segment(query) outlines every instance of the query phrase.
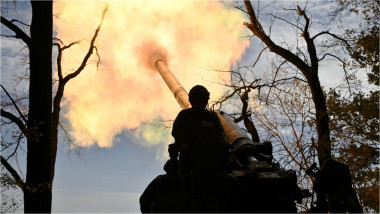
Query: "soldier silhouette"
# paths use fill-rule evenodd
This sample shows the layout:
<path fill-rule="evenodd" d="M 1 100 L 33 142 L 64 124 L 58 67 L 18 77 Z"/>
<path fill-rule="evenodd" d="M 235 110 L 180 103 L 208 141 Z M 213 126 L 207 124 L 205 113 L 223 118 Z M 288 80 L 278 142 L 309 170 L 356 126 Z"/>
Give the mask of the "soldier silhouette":
<path fill-rule="evenodd" d="M 172 134 L 175 139 L 175 143 L 169 146 L 170 157 L 174 154 L 175 158 L 166 163 L 164 168 L 167 174 L 158 176 L 148 186 L 140 198 L 140 208 L 143 213 L 150 212 L 156 212 L 199 213 L 216 213 L 227 212 L 229 213 L 239 211 L 239 197 L 240 185 L 235 176 L 228 173 L 228 158 L 229 152 L 225 138 L 225 134 L 218 115 L 214 112 L 206 109 L 210 94 L 204 86 L 196 85 L 189 91 L 189 101 L 193 107 L 181 111 L 176 118 L 173 125 Z M 176 159 L 179 151 L 179 171 Z"/>
<path fill-rule="evenodd" d="M 228 173 L 228 164 L 229 150 L 225 138 L 225 134 L 220 119 L 214 111 L 210 111 L 206 109 L 209 100 L 210 94 L 204 86 L 196 85 L 189 91 L 189 100 L 192 107 L 181 111 L 176 118 L 173 124 L 172 134 L 175 139 L 175 144 L 179 145 L 179 173 L 181 177 L 181 197 L 182 207 L 186 207 L 190 209 L 181 210 L 181 212 L 195 212 L 212 213 L 229 212 L 233 211 L 237 204 L 232 196 L 236 196 L 240 187 L 236 178 Z"/>
<path fill-rule="evenodd" d="M 184 174 L 189 173 L 189 170 L 222 170 L 222 168 L 226 166 L 228 159 L 228 150 L 224 132 L 220 120 L 215 112 L 207 110 L 206 107 L 208 103 L 210 94 L 204 86 L 196 85 L 189 91 L 189 100 L 192 107 L 181 111 L 176 118 L 173 124 L 172 134 L 175 139 L 175 144 L 179 145 L 180 149 L 180 174 Z"/>

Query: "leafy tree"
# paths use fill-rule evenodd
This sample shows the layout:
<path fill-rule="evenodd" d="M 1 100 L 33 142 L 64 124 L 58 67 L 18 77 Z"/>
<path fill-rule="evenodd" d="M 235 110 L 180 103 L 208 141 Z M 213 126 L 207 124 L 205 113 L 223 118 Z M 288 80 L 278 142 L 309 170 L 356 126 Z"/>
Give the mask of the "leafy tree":
<path fill-rule="evenodd" d="M 352 41 L 331 32 L 326 29 L 312 34 L 312 30 L 311 26 L 312 22 L 307 13 L 306 6 L 302 9 L 298 4 L 295 8 L 285 9 L 286 10 L 295 11 L 296 15 L 294 17 L 295 23 L 290 21 L 288 17 L 281 17 L 275 12 L 266 15 L 273 17 L 271 24 L 276 20 L 281 21 L 292 28 L 296 34 L 300 34 L 305 46 L 299 45 L 298 38 L 296 44 L 292 44 L 286 41 L 276 42 L 274 37 L 270 37 L 274 29 L 273 25 L 263 25 L 258 14 L 262 14 L 259 8 L 254 9 L 250 1 L 246 0 L 245 3 L 246 12 L 239 6 L 237 7 L 248 14 L 250 23 L 244 23 L 251 32 L 261 41 L 265 48 L 283 59 L 274 70 L 275 75 L 272 76 L 272 83 L 276 82 L 280 72 L 285 72 L 289 78 L 297 78 L 305 82 L 310 91 L 311 99 L 313 103 L 313 109 L 309 113 L 314 114 L 308 122 L 312 126 L 316 125 L 317 141 L 313 146 L 317 151 L 320 167 L 325 160 L 332 157 L 332 143 L 330 127 L 330 115 L 331 111 L 327 108 L 326 97 L 323 89 L 320 84 L 319 75 L 320 63 L 328 58 L 333 58 L 343 63 L 343 67 L 342 71 L 346 76 L 346 81 L 350 84 L 350 75 L 346 68 L 346 63 L 336 51 L 340 47 L 346 48 L 352 57 L 359 56 L 358 51 L 353 48 Z M 297 115 L 293 113 L 289 115 L 289 110 L 296 107 L 294 100 L 298 100 L 296 95 L 293 101 L 283 102 L 287 100 L 281 96 L 279 96 L 272 100 L 280 102 L 279 108 L 285 116 Z M 264 121 L 257 118 L 263 125 L 271 128 L 266 129 L 273 132 L 273 127 L 280 126 L 271 120 Z M 320 43 L 316 42 L 321 38 L 326 38 L 325 42 Z M 287 127 L 294 129 L 294 123 L 290 122 Z M 335 40 L 335 44 L 331 45 L 326 43 L 331 43 L 331 39 Z M 292 141 L 297 144 L 297 134 Z M 288 117 L 288 121 L 295 121 L 294 118 Z M 291 158 L 291 161 L 298 162 L 297 158 Z M 284 65 L 287 65 L 287 69 L 280 68 Z M 279 142 L 283 141 L 283 138 L 278 138 Z M 325 201 L 321 197 L 318 202 Z M 305 128 L 306 124 L 299 126 Z M 277 134 L 283 132 L 277 130 Z M 359 48 L 355 42 L 356 48 L 361 49 Z M 266 103 L 272 106 L 273 103 Z M 284 146 L 284 148 L 289 148 L 289 146 Z M 294 156 L 293 153 L 290 157 Z M 341 152 L 343 156 L 343 150 Z M 302 152 L 297 153 L 302 154 Z"/>
<path fill-rule="evenodd" d="M 327 104 L 331 117 L 331 125 L 332 141 L 334 145 L 336 157 L 337 160 L 350 166 L 354 187 L 358 195 L 363 207 L 366 211 L 375 210 L 377 213 L 379 210 L 379 168 L 377 167 L 379 163 L 379 140 L 379 120 L 378 116 L 379 112 L 379 91 L 366 94 L 362 92 L 354 93 L 351 98 L 342 97 L 338 92 L 332 91 L 328 96 Z"/>
<path fill-rule="evenodd" d="M 13 179 L 13 183 L 23 190 L 24 198 L 24 213 L 40 213 L 51 212 L 52 196 L 52 188 L 53 184 L 57 149 L 60 104 L 66 84 L 82 72 L 92 54 L 96 48 L 94 44 L 103 22 L 107 7 L 104 11 L 100 23 L 91 40 L 89 49 L 80 66 L 75 71 L 64 76 L 62 70 L 61 61 L 62 55 L 64 50 L 79 42 L 75 42 L 65 46 L 58 38 L 58 43 L 53 43 L 53 1 L 31 1 L 32 15 L 31 25 L 25 24 L 17 20 L 9 20 L 1 15 L 1 22 L 8 30 L 2 36 L 8 38 L 14 38 L 19 39 L 24 42 L 29 52 L 29 70 L 28 77 L 29 85 L 28 110 L 27 115 L 20 110 L 20 100 L 14 100 L 12 95 L 2 86 L 7 98 L 10 102 L 7 104 L 2 102 L 1 113 L 3 124 L 13 123 L 16 124 L 22 134 L 17 141 L 13 142 L 16 146 L 15 151 L 7 157 L 1 156 L 1 162 L 3 167 L 9 172 Z M 19 147 L 21 138 L 25 137 L 27 141 L 26 180 L 24 180 L 14 168 L 10 165 L 9 160 L 15 153 Z M 58 47 L 57 67 L 58 69 L 58 84 L 54 99 L 52 100 L 53 88 L 52 51 L 53 45 Z M 20 25 L 30 26 L 30 34 L 23 31 Z"/>
<path fill-rule="evenodd" d="M 378 17 L 380 16 L 380 1 L 376 0 L 337 0 L 338 6 L 337 10 L 330 15 L 334 18 L 339 17 L 344 17 L 345 12 L 349 11 L 348 15 L 353 15 L 360 24 L 359 28 L 353 28 L 347 29 L 345 35 L 348 40 L 352 40 L 356 51 L 348 50 L 353 60 L 351 63 L 352 66 L 367 69 L 368 79 L 369 83 L 379 85 L 379 31 Z"/>
<path fill-rule="evenodd" d="M 361 69 L 366 71 L 368 76 L 368 82 L 374 90 L 366 92 L 361 88 L 355 92 L 351 92 L 349 96 L 343 96 L 342 91 L 336 90 L 332 90 L 328 95 L 327 105 L 331 116 L 331 124 L 332 140 L 336 148 L 336 154 L 338 160 L 351 166 L 351 172 L 355 188 L 357 192 L 363 207 L 367 211 L 374 210 L 379 213 L 379 170 L 378 166 L 379 162 L 379 117 L 379 59 L 379 31 L 378 18 L 380 14 L 380 2 L 369 0 L 337 0 L 338 8 L 331 16 L 335 19 L 337 18 L 341 19 L 347 16 L 352 16 L 359 22 L 359 28 L 354 28 L 346 29 L 345 36 L 348 40 L 352 41 L 356 51 L 348 50 L 351 58 L 347 60 L 350 68 L 353 70 Z M 363 87 L 360 83 L 358 87 Z"/>

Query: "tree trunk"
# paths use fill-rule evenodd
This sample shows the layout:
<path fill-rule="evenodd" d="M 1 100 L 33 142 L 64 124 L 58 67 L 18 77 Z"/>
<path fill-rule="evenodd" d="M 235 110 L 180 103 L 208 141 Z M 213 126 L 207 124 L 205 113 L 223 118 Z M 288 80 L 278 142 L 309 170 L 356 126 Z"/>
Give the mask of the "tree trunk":
<path fill-rule="evenodd" d="M 310 58 L 311 66 L 289 50 L 283 48 L 274 43 L 269 36 L 268 37 L 259 21 L 258 21 L 252 6 L 249 0 L 244 1 L 251 23 L 244 23 L 262 42 L 266 44 L 269 49 L 276 54 L 282 57 L 297 67 L 304 75 L 310 88 L 316 112 L 316 124 L 318 136 L 318 141 L 317 150 L 320 167 L 322 166 L 325 160 L 331 158 L 331 148 L 329 124 L 329 119 L 326 104 L 326 100 L 321 87 L 318 75 L 318 59 L 314 42 L 309 33 L 309 27 L 310 21 L 305 12 L 298 7 L 297 8 L 298 13 L 303 16 L 306 22 L 303 32 L 303 36 L 307 44 L 308 52 Z"/>
<path fill-rule="evenodd" d="M 316 118 L 316 125 L 318 137 L 317 147 L 318 159 L 321 168 L 326 159 L 331 159 L 331 146 L 330 137 L 329 122 L 329 118 L 326 105 L 326 99 L 323 93 L 320 83 L 317 71 L 312 71 L 310 75 L 305 75 L 312 94 L 312 98 L 315 106 Z"/>
<path fill-rule="evenodd" d="M 29 106 L 28 126 L 33 132 L 32 136 L 28 137 L 27 142 L 27 161 L 26 188 L 24 191 L 24 213 L 50 213 L 52 200 L 52 173 L 54 169 L 51 164 L 53 159 L 51 149 L 51 123 L 52 101 L 52 34 L 53 30 L 52 1 L 31 1 L 32 11 L 31 33 L 30 54 L 30 71 Z"/>

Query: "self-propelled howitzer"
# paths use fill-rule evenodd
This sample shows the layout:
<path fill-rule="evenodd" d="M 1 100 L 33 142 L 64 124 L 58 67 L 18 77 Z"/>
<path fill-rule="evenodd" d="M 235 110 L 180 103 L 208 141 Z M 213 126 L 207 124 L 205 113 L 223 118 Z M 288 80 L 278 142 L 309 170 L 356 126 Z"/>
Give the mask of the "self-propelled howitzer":
<path fill-rule="evenodd" d="M 260 159 L 265 158 L 270 158 L 271 154 L 265 155 L 259 151 L 257 147 L 265 147 L 265 144 L 262 145 L 257 143 L 255 144 L 241 129 L 227 113 L 226 115 L 223 111 L 215 110 L 221 122 L 224 129 L 229 147 L 231 151 L 235 153 L 240 163 L 241 163 L 249 167 L 250 164 L 258 162 L 258 157 Z M 186 109 L 191 107 L 191 104 L 189 103 L 188 94 L 173 74 L 167 67 L 165 61 L 159 60 L 155 62 L 155 67 L 162 77 L 173 94 L 178 103 L 182 109 Z M 269 146 L 266 150 L 271 150 Z"/>
<path fill-rule="evenodd" d="M 235 191 L 236 195 L 230 195 L 229 197 L 234 198 L 236 207 L 228 211 L 237 212 L 297 212 L 295 202 L 301 202 L 303 197 L 307 195 L 307 191 L 301 191 L 297 184 L 297 178 L 294 171 L 290 170 L 286 171 L 281 169 L 278 164 L 273 163 L 272 146 L 270 142 L 253 142 L 241 129 L 228 114 L 219 110 L 215 110 L 220 120 L 224 130 L 229 150 L 232 154 L 229 166 L 229 173 L 236 177 L 239 182 L 239 190 Z M 176 78 L 168 68 L 163 60 L 159 60 L 155 62 L 155 67 L 164 80 L 182 109 L 191 108 L 188 98 L 188 94 Z M 175 198 L 180 198 L 181 191 L 179 183 L 183 183 L 177 173 L 178 171 L 172 168 L 171 173 L 172 181 L 176 189 L 172 194 L 180 194 Z M 186 209 L 177 204 L 176 212 L 186 211 L 197 212 L 197 206 L 191 202 L 186 204 L 193 207 L 193 209 Z M 177 167 L 177 151 L 172 149 L 170 156 L 171 156 L 171 165 Z M 175 145 L 169 145 L 169 152 L 171 147 Z M 159 211 L 165 211 L 164 208 Z M 168 210 L 173 212 L 173 209 Z"/>

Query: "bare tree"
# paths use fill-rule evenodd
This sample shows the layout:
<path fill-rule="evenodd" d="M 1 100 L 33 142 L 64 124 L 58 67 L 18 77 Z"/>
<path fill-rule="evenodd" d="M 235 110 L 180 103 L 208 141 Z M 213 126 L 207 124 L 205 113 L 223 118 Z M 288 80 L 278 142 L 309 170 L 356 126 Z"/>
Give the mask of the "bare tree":
<path fill-rule="evenodd" d="M 1 15 L 1 23 L 10 30 L 13 35 L 2 35 L 3 37 L 20 39 L 25 43 L 29 52 L 29 95 L 28 114 L 26 115 L 21 111 L 17 103 L 2 85 L 2 88 L 8 98 L 11 102 L 12 106 L 1 106 L 1 115 L 4 122 L 11 122 L 17 125 L 22 134 L 19 139 L 24 136 L 27 140 L 26 180 L 23 180 L 17 171 L 9 164 L 8 160 L 12 155 L 5 157 L 1 156 L 1 162 L 13 178 L 16 185 L 23 190 L 24 198 L 24 212 L 29 213 L 40 213 L 51 212 L 52 194 L 57 148 L 60 106 L 66 84 L 82 72 L 96 48 L 95 42 L 103 22 L 105 14 L 108 8 L 104 9 L 100 22 L 90 42 L 90 46 L 81 64 L 73 73 L 63 76 L 61 61 L 63 51 L 78 43 L 78 41 L 65 46 L 59 39 L 57 44 L 53 42 L 53 1 L 45 1 L 41 2 L 31 1 L 32 13 L 32 20 L 30 26 L 30 34 L 23 31 L 20 25 L 25 25 L 21 22 L 16 20 L 9 20 Z M 52 65 L 52 49 L 54 45 L 58 47 L 58 55 L 57 59 L 58 73 L 58 89 L 52 101 L 52 93 L 53 76 Z M 16 146 L 16 150 L 20 147 Z"/>
<path fill-rule="evenodd" d="M 321 167 L 326 159 L 331 159 L 332 155 L 330 132 L 330 124 L 325 95 L 319 79 L 319 69 L 321 61 L 331 58 L 342 64 L 342 70 L 348 84 L 350 77 L 345 63 L 336 52 L 336 48 L 346 48 L 351 52 L 355 52 L 348 42 L 335 34 L 325 30 L 311 36 L 311 21 L 306 12 L 306 6 L 303 10 L 299 5 L 292 9 L 283 9 L 295 12 L 295 23 L 279 16 L 274 12 L 267 14 L 274 20 L 281 21 L 291 29 L 295 29 L 295 35 L 304 40 L 305 46 L 299 46 L 297 37 L 297 44 L 292 46 L 285 37 L 283 42 L 275 42 L 270 32 L 274 31 L 273 23 L 265 26 L 266 31 L 258 18 L 261 11 L 253 8 L 251 2 L 244 0 L 246 11 L 239 4 L 237 8 L 247 13 L 251 23 L 243 23 L 265 46 L 259 54 L 259 58 L 263 51 L 268 50 L 275 54 L 271 76 L 264 81 L 257 74 L 263 71 L 252 71 L 259 59 L 254 62 L 252 66 L 241 67 L 237 69 L 248 68 L 249 77 L 244 76 L 242 71 L 232 72 L 233 80 L 231 84 L 224 84 L 231 89 L 217 102 L 224 102 L 231 98 L 235 101 L 228 101 L 235 109 L 234 114 L 237 122 L 248 116 L 251 122 L 255 121 L 256 129 L 260 129 L 268 134 L 266 139 L 278 142 L 277 155 L 283 164 L 287 162 L 291 168 L 298 169 L 299 175 L 303 174 L 303 170 L 307 169 L 317 157 Z M 247 98 L 251 90 L 256 92 L 255 99 L 262 102 L 257 106 L 261 111 L 255 111 L 255 106 L 246 106 L 249 102 Z M 313 182 L 313 177 L 300 180 L 310 187 Z M 315 42 L 322 37 L 329 37 L 330 41 L 320 44 Z M 313 133 L 317 133 L 317 142 L 314 142 Z M 318 203 L 324 203 L 323 195 Z M 320 207 L 326 207 L 326 204 L 320 204 Z M 263 138 L 262 132 L 259 138 Z M 316 149 L 317 154 L 313 153 Z M 244 124 L 249 131 L 248 126 Z"/>
<path fill-rule="evenodd" d="M 296 28 L 302 32 L 301 36 L 304 40 L 306 44 L 306 50 L 302 51 L 298 48 L 296 53 L 275 43 L 268 35 L 258 19 L 250 1 L 246 0 L 244 1 L 250 21 L 250 23 L 243 23 L 258 38 L 263 42 L 270 51 L 281 57 L 296 67 L 303 75 L 310 89 L 315 108 L 315 118 L 318 137 L 317 142 L 317 148 L 319 163 L 321 166 L 325 160 L 331 158 L 331 146 L 329 124 L 329 117 L 326 105 L 326 100 L 319 79 L 319 62 L 327 57 L 341 58 L 331 53 L 324 53 L 323 56 L 318 56 L 317 46 L 315 42 L 317 38 L 323 35 L 327 35 L 334 39 L 344 43 L 348 47 L 350 47 L 349 43 L 345 40 L 334 34 L 328 31 L 323 31 L 314 35 L 310 35 L 311 21 L 306 13 L 306 9 L 302 9 L 298 6 L 291 10 L 295 11 L 297 16 L 303 19 L 303 23 L 294 24 L 287 20 L 280 18 L 286 23 Z"/>

